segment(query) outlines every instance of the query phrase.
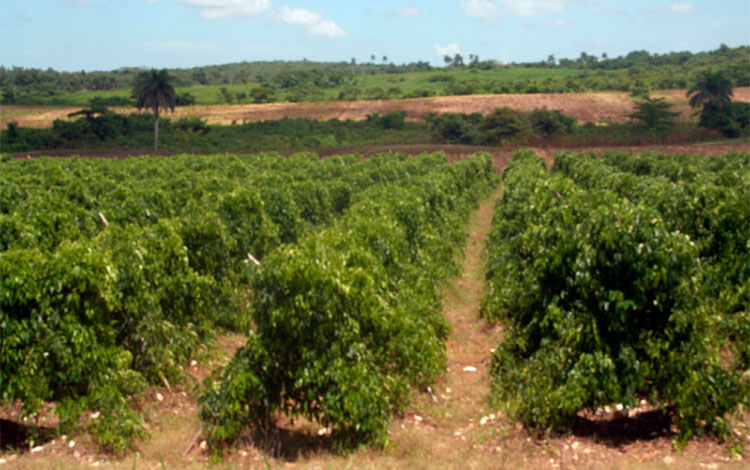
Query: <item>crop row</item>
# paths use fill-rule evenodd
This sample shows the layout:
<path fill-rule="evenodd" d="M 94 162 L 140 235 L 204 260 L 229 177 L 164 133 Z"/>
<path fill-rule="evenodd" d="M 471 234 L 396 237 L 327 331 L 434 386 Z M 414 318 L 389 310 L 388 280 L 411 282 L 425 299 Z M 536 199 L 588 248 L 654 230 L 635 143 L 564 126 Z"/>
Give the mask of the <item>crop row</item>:
<path fill-rule="evenodd" d="M 503 319 L 508 325 L 507 337 L 492 359 L 494 400 L 509 404 L 516 416 L 528 426 L 568 428 L 579 411 L 617 403 L 633 406 L 643 397 L 673 413 L 680 440 L 708 431 L 727 436 L 729 415 L 741 403 L 748 404 L 750 382 L 743 372 L 748 368 L 750 265 L 747 155 L 729 155 L 709 161 L 652 154 L 640 157 L 611 153 L 600 159 L 594 156 L 559 154 L 550 172 L 542 158 L 529 153 L 518 153 L 504 172 L 504 196 L 498 203 L 489 240 L 488 293 L 482 304 L 482 314 L 492 321 Z"/>
<path fill-rule="evenodd" d="M 286 158 L 274 154 L 254 156 L 144 158 L 121 161 L 87 160 L 3 161 L 0 178 L 0 403 L 23 402 L 24 416 L 34 417 L 44 402 L 54 401 L 62 432 L 78 426 L 83 410 L 99 410 L 102 418 L 87 424 L 102 446 L 119 451 L 144 434 L 141 416 L 134 409 L 131 397 L 146 384 L 181 380 L 183 365 L 212 338 L 216 326 L 247 330 L 252 321 L 247 310 L 247 285 L 252 282 L 254 263 L 285 242 L 291 243 L 331 223 L 375 187 L 391 188 L 410 183 L 445 167 L 445 158 L 437 154 L 408 160 L 404 155 L 381 155 L 363 163 L 357 156 L 343 156 L 321 161 L 311 154 Z"/>
<path fill-rule="evenodd" d="M 375 188 L 328 228 L 302 238 L 298 244 L 285 246 L 267 257 L 260 266 L 254 288 L 253 320 L 256 327 L 245 346 L 238 351 L 230 363 L 208 380 L 209 388 L 201 399 L 201 414 L 209 443 L 218 453 L 224 443 L 236 440 L 246 429 L 265 430 L 276 413 L 309 418 L 332 430 L 336 444 L 346 447 L 371 442 L 384 444 L 390 413 L 404 409 L 412 387 L 427 387 L 443 372 L 446 364 L 444 341 L 449 330 L 440 308 L 436 284 L 455 268 L 456 246 L 461 246 L 468 214 L 478 198 L 496 183 L 491 158 L 486 153 L 441 169 L 405 185 Z"/>

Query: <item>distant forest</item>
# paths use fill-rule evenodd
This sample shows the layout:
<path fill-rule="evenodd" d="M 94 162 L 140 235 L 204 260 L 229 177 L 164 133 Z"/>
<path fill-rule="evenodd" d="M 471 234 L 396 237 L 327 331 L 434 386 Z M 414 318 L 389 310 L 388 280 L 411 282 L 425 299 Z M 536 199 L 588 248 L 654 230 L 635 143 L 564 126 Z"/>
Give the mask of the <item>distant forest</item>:
<path fill-rule="evenodd" d="M 400 65 L 388 63 L 386 57 L 359 64 L 353 59 L 347 62 L 329 63 L 305 61 L 243 62 L 231 64 L 168 70 L 178 88 L 209 86 L 222 91 L 211 95 L 210 101 L 228 102 L 313 101 L 327 99 L 375 99 L 465 94 L 603 91 L 629 91 L 635 94 L 647 94 L 649 90 L 685 88 L 690 86 L 696 74 L 704 70 L 723 71 L 733 82 L 734 86 L 750 86 L 750 46 L 730 47 L 722 44 L 717 50 L 694 53 L 688 51 L 654 55 L 646 51 L 634 51 L 620 57 L 596 56 L 583 52 L 577 59 L 556 58 L 552 55 L 538 62 L 504 64 L 470 55 L 466 60 L 460 55 L 444 58 L 445 67 L 434 67 L 423 61 Z M 121 92 L 107 97 L 111 106 L 130 105 L 128 92 L 134 78 L 143 68 L 126 67 L 112 71 L 72 72 L 0 66 L 0 98 L 4 104 L 68 104 L 63 95 L 84 92 Z M 184 92 L 181 104 L 195 104 L 195 98 Z M 406 75 L 423 85 L 408 85 Z M 239 85 L 247 85 L 247 91 L 233 92 Z M 391 76 L 388 80 L 377 81 L 379 76 Z M 536 73 L 520 73 L 525 69 Z"/>

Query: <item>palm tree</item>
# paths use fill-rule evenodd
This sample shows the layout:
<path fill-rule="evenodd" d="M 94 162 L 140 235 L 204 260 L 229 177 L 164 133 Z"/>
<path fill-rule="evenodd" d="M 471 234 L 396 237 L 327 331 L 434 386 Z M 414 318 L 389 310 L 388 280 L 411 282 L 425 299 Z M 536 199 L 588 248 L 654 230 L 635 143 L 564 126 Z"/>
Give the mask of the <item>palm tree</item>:
<path fill-rule="evenodd" d="M 725 73 L 720 72 L 705 71 L 698 76 L 696 83 L 692 86 L 687 93 L 690 106 L 695 109 L 701 107 L 702 111 L 723 109 L 730 104 L 733 91 L 732 81 Z"/>
<path fill-rule="evenodd" d="M 159 137 L 159 113 L 160 109 L 174 111 L 177 99 L 177 95 L 172 84 L 172 79 L 169 75 L 166 69 L 160 70 L 150 69 L 152 70 L 139 73 L 134 80 L 133 91 L 133 96 L 137 100 L 136 105 L 139 110 L 144 108 L 151 109 L 154 115 L 155 120 L 154 127 L 154 149 L 158 151 Z"/>
<path fill-rule="evenodd" d="M 690 106 L 696 110 L 700 107 L 699 116 L 699 126 L 719 130 L 727 135 L 733 135 L 733 128 L 736 120 L 734 116 L 731 98 L 733 93 L 732 80 L 723 72 L 705 71 L 698 76 L 695 84 L 687 93 Z"/>

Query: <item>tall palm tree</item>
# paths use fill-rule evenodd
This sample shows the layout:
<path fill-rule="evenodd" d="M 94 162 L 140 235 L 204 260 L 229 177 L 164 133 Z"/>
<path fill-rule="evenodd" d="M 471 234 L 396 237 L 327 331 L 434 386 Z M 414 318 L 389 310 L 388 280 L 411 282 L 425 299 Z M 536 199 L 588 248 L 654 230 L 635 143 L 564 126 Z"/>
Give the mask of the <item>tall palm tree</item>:
<path fill-rule="evenodd" d="M 733 88 L 731 79 L 723 72 L 705 71 L 699 75 L 695 84 L 688 90 L 687 94 L 690 106 L 695 109 L 701 108 L 702 112 L 723 109 L 731 103 L 731 98 L 733 94 Z"/>
<path fill-rule="evenodd" d="M 172 79 L 165 68 L 159 71 L 152 69 L 140 73 L 135 77 L 133 88 L 133 95 L 137 100 L 136 105 L 139 110 L 144 108 L 152 110 L 155 119 L 154 128 L 154 149 L 158 151 L 159 141 L 159 113 L 160 109 L 174 111 L 177 99 L 177 95 L 172 84 Z"/>

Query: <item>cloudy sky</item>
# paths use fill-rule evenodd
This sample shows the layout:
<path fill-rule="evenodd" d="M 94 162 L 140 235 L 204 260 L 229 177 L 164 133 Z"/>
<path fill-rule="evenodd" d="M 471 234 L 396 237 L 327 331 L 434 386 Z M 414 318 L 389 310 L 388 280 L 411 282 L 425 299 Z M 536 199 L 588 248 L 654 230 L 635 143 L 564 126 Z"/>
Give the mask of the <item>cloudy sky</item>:
<path fill-rule="evenodd" d="M 658 53 L 687 50 L 695 52 L 715 49 L 722 43 L 733 46 L 750 44 L 750 1 L 741 0 L 377 0 L 0 0 L 0 65 L 67 70 L 110 70 L 123 66 L 180 67 L 264 60 L 369 61 L 372 54 L 399 64 L 423 59 L 439 65 L 444 54 L 478 55 L 482 59 L 496 59 L 504 62 L 539 61 L 553 53 L 557 58 L 577 58 L 584 50 L 587 54 L 616 56 L 643 49 Z"/>

